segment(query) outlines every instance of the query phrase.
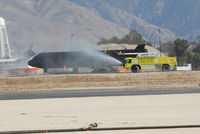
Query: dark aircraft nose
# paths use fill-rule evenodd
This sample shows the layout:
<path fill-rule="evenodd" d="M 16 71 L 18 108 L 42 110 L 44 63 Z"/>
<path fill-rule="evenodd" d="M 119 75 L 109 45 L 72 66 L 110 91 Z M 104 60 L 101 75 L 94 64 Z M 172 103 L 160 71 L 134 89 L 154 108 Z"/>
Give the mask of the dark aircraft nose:
<path fill-rule="evenodd" d="M 40 61 L 39 63 L 38 60 L 37 56 L 34 57 L 28 61 L 28 65 L 31 65 L 29 66 L 35 67 L 42 68 L 40 64 L 39 65 Z"/>
<path fill-rule="evenodd" d="M 34 63 L 34 60 L 32 59 L 28 61 L 28 65 L 35 67 L 36 67 Z"/>

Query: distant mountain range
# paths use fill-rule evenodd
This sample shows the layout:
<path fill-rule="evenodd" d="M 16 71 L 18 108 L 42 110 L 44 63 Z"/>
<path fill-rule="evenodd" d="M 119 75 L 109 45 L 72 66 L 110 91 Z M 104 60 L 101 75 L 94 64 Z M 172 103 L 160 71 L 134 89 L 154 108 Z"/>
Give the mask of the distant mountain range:
<path fill-rule="evenodd" d="M 63 0 L 0 0 L 0 16 L 5 18 L 7 26 L 8 35 L 12 50 L 12 54 L 16 56 L 21 56 L 22 52 L 29 48 L 29 45 L 33 44 L 35 46 L 33 48 L 35 52 L 52 51 L 67 51 L 70 44 L 76 45 L 75 44 L 94 45 L 103 37 L 109 38 L 113 36 L 118 36 L 120 37 L 128 33 L 128 29 L 119 26 L 100 17 L 88 9 L 71 2 Z"/>
<path fill-rule="evenodd" d="M 123 27 L 130 29 L 137 29 L 145 38 L 156 40 L 151 36 L 153 36 L 148 24 L 151 24 L 168 30 L 169 31 L 162 30 L 164 34 L 162 39 L 166 40 L 174 37 L 178 37 L 185 38 L 189 40 L 196 40 L 196 37 L 200 35 L 200 7 L 199 9 L 200 1 L 198 0 L 69 0 L 87 8 L 91 9 L 105 19 L 117 24 Z"/>
<path fill-rule="evenodd" d="M 159 28 L 161 31 L 161 35 L 162 41 L 172 40 L 178 37 L 182 37 L 191 40 L 195 40 L 196 36 L 200 35 L 200 25 L 199 21 L 200 17 L 200 7 L 199 9 L 200 1 L 198 0 L 0 0 L 0 15 L 6 19 L 9 40 L 12 48 L 12 53 L 16 56 L 20 56 L 19 52 L 25 51 L 32 43 L 34 46 L 33 50 L 37 52 L 48 51 L 62 51 L 67 50 L 70 44 L 77 45 L 75 44 L 94 45 L 103 37 L 108 38 L 115 36 L 121 37 L 128 33 L 130 29 L 135 29 L 144 36 L 144 38 L 156 43 L 159 37 L 158 30 Z"/>
<path fill-rule="evenodd" d="M 133 14 L 149 23 L 160 27 L 165 28 L 173 32 L 176 36 L 185 38 L 191 40 L 196 40 L 196 36 L 200 36 L 200 10 L 199 5 L 200 7 L 200 1 L 198 0 L 104 0 L 113 6 L 120 9 L 124 10 L 129 13 Z M 113 2 L 116 1 L 118 2 Z"/>
<path fill-rule="evenodd" d="M 127 11 L 122 8 L 125 7 L 129 8 L 132 7 L 133 1 L 131 0 L 85 0 L 70 0 L 70 1 L 78 4 L 84 7 L 85 7 L 98 15 L 104 19 L 109 21 L 120 26 L 124 28 L 131 29 L 135 29 L 147 39 L 154 42 L 158 42 L 159 32 L 158 34 L 158 29 L 160 29 L 162 38 L 163 41 L 172 40 L 176 38 L 176 35 L 172 32 L 164 28 L 159 27 L 155 25 L 149 23 L 145 21 L 145 20 L 138 17 L 133 13 Z M 119 7 L 118 5 L 119 3 Z"/>

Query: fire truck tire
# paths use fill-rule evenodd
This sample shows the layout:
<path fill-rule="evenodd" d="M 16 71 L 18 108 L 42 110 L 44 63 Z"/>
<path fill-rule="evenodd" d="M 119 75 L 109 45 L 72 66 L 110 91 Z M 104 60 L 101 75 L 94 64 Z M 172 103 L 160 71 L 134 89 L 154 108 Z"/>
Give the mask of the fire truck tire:
<path fill-rule="evenodd" d="M 139 67 L 134 65 L 134 66 L 131 67 L 131 71 L 134 73 L 137 73 L 139 71 Z"/>
<path fill-rule="evenodd" d="M 168 64 L 164 64 L 162 67 L 162 71 L 166 72 L 169 71 L 170 71 L 170 66 Z"/>

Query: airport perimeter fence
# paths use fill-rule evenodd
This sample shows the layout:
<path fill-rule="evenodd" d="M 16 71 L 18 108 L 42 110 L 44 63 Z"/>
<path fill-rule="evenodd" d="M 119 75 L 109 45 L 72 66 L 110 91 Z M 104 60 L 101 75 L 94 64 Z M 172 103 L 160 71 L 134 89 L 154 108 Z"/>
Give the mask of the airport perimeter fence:
<path fill-rule="evenodd" d="M 0 92 L 33 92 L 51 90 L 67 90 L 71 91 L 76 90 L 86 90 L 103 89 L 107 90 L 108 89 L 122 89 L 139 90 L 143 89 L 145 90 L 152 89 L 181 88 L 200 88 L 200 71 L 189 71 L 177 72 L 156 72 L 134 73 L 121 73 L 99 74 L 77 74 L 55 75 L 34 76 L 22 77 L 4 77 L 0 78 Z"/>

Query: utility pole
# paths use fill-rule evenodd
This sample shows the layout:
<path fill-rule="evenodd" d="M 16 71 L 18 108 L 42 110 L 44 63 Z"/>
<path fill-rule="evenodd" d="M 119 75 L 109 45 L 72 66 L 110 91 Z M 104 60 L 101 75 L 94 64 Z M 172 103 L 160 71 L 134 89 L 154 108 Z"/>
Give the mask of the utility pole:
<path fill-rule="evenodd" d="M 161 29 L 158 27 L 149 27 L 152 29 L 158 31 L 158 35 L 159 45 L 160 57 L 161 57 L 162 50 L 161 43 L 162 45 L 161 38 Z"/>
<path fill-rule="evenodd" d="M 70 36 L 71 45 L 72 47 L 72 40 L 74 35 L 73 32 Z"/>
<path fill-rule="evenodd" d="M 162 52 L 161 43 L 161 29 L 160 28 L 158 29 L 159 35 L 159 41 L 160 53 L 160 58 L 161 56 L 161 50 Z"/>

